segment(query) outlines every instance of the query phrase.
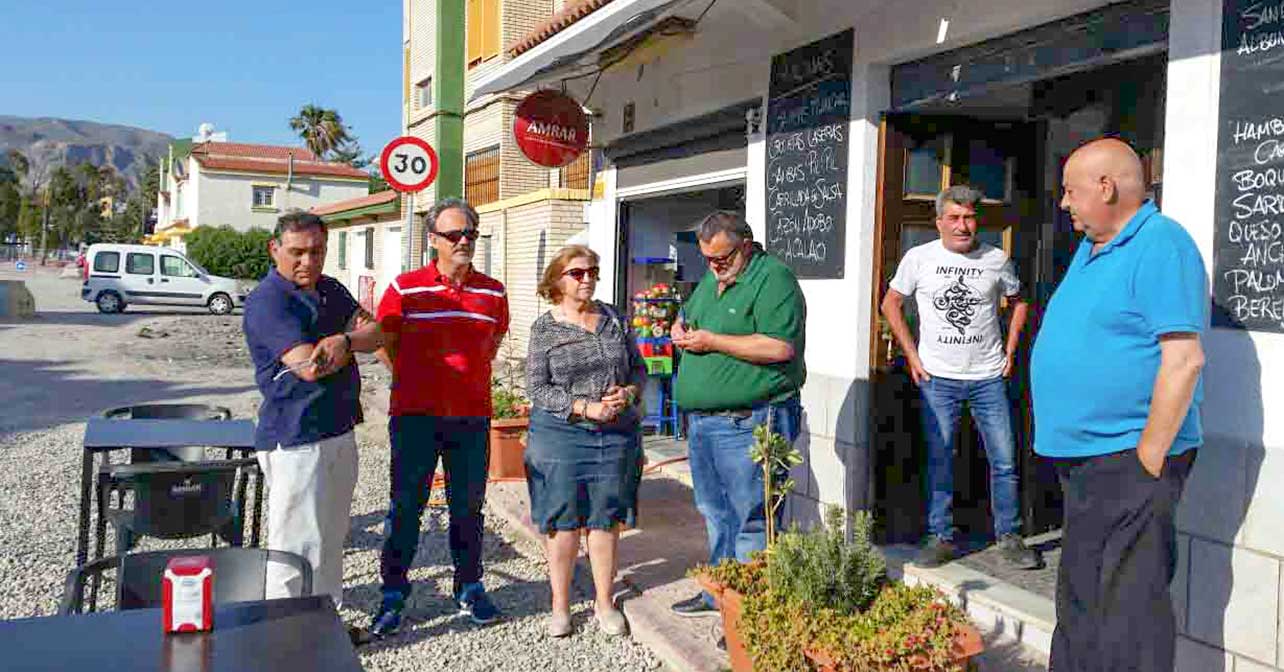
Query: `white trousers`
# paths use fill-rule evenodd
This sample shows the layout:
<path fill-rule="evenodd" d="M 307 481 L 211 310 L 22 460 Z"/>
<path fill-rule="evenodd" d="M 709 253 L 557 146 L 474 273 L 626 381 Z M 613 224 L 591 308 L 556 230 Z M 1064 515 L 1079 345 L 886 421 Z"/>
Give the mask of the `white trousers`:
<path fill-rule="evenodd" d="M 350 510 L 357 477 L 357 449 L 354 432 L 316 442 L 258 452 L 257 457 L 267 483 L 267 548 L 295 553 L 307 559 L 313 568 L 313 595 L 330 594 L 337 606 L 342 604 L 343 573 L 342 564 L 344 543 L 350 527 Z M 302 579 L 298 571 L 289 565 L 270 562 L 266 574 L 266 599 L 300 596 Z"/>

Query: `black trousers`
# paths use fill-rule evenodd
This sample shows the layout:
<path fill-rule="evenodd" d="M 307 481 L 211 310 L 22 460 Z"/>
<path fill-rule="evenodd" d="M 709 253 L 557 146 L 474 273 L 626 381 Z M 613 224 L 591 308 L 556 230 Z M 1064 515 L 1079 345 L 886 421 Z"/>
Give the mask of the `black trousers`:
<path fill-rule="evenodd" d="M 1144 470 L 1134 449 L 1090 458 L 1057 461 L 1056 465 L 1064 496 L 1064 525 L 1056 600 L 1057 623 L 1051 649 L 1049 672 L 1173 672 L 1176 628 L 1169 588 L 1175 572 L 1176 557 L 1174 511 L 1195 459 L 1195 450 L 1167 458 L 1159 480 Z"/>

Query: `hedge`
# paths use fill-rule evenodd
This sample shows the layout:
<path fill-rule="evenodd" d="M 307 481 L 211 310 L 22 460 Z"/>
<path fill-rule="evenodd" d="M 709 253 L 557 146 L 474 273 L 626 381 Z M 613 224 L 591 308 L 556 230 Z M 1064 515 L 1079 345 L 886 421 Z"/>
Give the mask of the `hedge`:
<path fill-rule="evenodd" d="M 264 229 L 252 228 L 244 232 L 238 231 L 227 225 L 217 227 L 200 226 L 184 237 L 187 255 L 213 275 L 243 279 L 258 280 L 265 276 L 271 266 L 271 262 L 267 247 L 273 233 Z"/>

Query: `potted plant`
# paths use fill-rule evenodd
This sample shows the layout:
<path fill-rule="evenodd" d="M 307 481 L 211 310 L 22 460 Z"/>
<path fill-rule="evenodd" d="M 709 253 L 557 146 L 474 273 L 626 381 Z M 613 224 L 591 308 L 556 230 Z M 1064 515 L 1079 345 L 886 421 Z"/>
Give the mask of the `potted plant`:
<path fill-rule="evenodd" d="M 851 516 L 849 535 L 844 532 L 845 514 L 839 506 L 827 509 L 824 526 L 806 532 L 796 528 L 777 536 L 772 518 L 793 482 L 777 475 L 802 460 L 795 449 L 768 428 L 758 428 L 751 454 L 765 469 L 769 516 L 767 549 L 742 564 L 729 559 L 714 567 L 702 566 L 692 570 L 698 581 L 714 596 L 722 613 L 728 654 L 735 672 L 816 669 L 830 671 L 954 672 L 968 669 L 969 661 L 982 650 L 981 638 L 964 613 L 935 589 L 927 586 L 912 587 L 887 579 L 883 557 L 872 541 L 873 518 L 865 511 Z"/>
<path fill-rule="evenodd" d="M 529 402 L 510 385 L 503 384 L 498 378 L 492 383 L 492 415 L 489 434 L 489 459 L 488 474 L 490 479 L 525 479 L 526 473 L 524 462 L 525 436 L 529 426 Z"/>

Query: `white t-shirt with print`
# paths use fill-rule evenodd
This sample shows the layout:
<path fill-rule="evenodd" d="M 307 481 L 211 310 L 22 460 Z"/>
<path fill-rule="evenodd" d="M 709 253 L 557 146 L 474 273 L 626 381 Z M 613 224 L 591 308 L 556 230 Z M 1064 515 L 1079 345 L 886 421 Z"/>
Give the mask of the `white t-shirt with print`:
<path fill-rule="evenodd" d="M 900 263 L 889 286 L 902 295 L 915 297 L 919 316 L 919 334 L 918 349 L 924 369 L 932 376 L 966 380 L 982 380 L 1000 376 L 1007 362 L 997 314 L 998 298 L 1016 296 L 1021 286 L 1011 262 L 1004 250 L 982 243 L 970 253 L 962 254 L 951 251 L 938 239 L 910 249 Z"/>

